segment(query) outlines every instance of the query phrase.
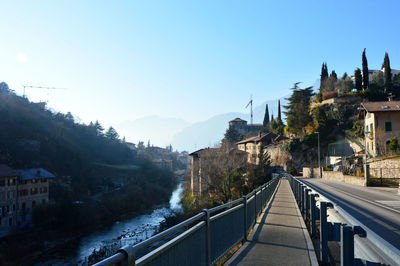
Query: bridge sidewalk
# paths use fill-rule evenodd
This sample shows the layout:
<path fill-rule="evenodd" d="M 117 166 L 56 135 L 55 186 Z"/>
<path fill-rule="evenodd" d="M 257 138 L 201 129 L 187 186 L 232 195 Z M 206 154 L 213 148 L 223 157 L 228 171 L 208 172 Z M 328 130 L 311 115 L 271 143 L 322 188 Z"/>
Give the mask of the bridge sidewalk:
<path fill-rule="evenodd" d="M 318 265 L 318 263 L 313 246 L 292 192 L 288 180 L 282 178 L 278 185 L 277 190 L 269 204 L 260 217 L 248 240 L 224 265 Z"/>

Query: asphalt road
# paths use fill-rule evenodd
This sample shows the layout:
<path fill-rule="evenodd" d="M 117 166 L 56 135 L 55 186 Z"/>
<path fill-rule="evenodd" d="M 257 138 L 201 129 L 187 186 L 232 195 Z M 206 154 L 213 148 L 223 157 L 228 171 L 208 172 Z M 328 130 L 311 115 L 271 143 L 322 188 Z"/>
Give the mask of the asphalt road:
<path fill-rule="evenodd" d="M 337 204 L 354 217 L 377 234 L 397 248 L 400 249 L 400 196 L 386 191 L 378 190 L 366 187 L 361 187 L 340 182 L 317 179 L 301 179 L 301 180 L 326 197 Z"/>

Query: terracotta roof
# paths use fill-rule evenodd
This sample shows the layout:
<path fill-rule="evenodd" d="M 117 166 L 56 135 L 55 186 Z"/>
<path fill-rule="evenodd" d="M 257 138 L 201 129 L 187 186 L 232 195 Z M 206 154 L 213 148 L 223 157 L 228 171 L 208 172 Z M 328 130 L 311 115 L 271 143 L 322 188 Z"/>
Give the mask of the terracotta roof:
<path fill-rule="evenodd" d="M 267 132 L 269 133 L 262 133 L 261 136 L 256 136 L 245 139 L 236 143 L 237 144 L 242 144 L 252 142 L 258 142 L 266 139 L 270 139 L 272 143 L 273 142 L 279 142 L 279 141 L 288 139 L 287 137 L 280 135 L 275 134 L 271 132 Z"/>
<path fill-rule="evenodd" d="M 11 168 L 6 165 L 2 164 L 0 164 L 0 177 L 13 177 L 18 176 L 18 173 L 17 173 Z"/>
<path fill-rule="evenodd" d="M 383 102 L 366 102 L 362 103 L 362 105 L 367 111 L 368 112 L 396 112 L 400 111 L 400 101 L 385 101 Z"/>

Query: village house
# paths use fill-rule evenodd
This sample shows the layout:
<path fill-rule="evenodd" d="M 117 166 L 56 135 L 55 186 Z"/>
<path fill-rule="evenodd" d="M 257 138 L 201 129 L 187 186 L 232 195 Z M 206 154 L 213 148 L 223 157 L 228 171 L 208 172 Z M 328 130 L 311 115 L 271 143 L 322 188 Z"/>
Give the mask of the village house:
<path fill-rule="evenodd" d="M 271 148 L 275 148 L 275 144 L 288 139 L 287 137 L 277 134 L 271 132 L 265 133 L 260 132 L 257 136 L 248 138 L 243 140 L 236 143 L 238 149 L 247 153 L 247 163 L 257 165 L 259 164 L 259 153 L 261 147 L 265 148 L 264 152 L 267 152 L 268 146 L 272 145 Z"/>
<path fill-rule="evenodd" d="M 0 227 L 2 234 L 4 231 L 8 232 L 10 228 L 16 225 L 17 215 L 16 209 L 17 207 L 17 182 L 18 174 L 14 170 L 9 167 L 5 165 L 0 165 Z"/>
<path fill-rule="evenodd" d="M 5 165 L 0 165 L 0 235 L 4 235 L 10 232 L 13 228 L 30 222 L 32 218 L 32 209 L 38 204 L 46 204 L 49 200 L 49 179 L 55 178 L 54 175 L 42 168 L 38 168 L 25 170 L 15 170 Z"/>
<path fill-rule="evenodd" d="M 394 137 L 400 140 L 400 101 L 386 101 L 384 102 L 368 102 L 362 103 L 363 110 L 361 111 L 360 115 L 365 116 L 366 147 L 367 152 L 370 156 L 375 157 L 389 152 L 388 146 L 390 139 Z"/>
<path fill-rule="evenodd" d="M 31 221 L 33 208 L 38 204 L 44 204 L 48 203 L 49 199 L 49 180 L 56 178 L 53 174 L 42 168 L 32 168 L 34 169 L 22 170 L 15 170 L 19 174 L 18 185 L 18 198 L 17 202 L 18 206 L 18 222 L 22 224 Z"/>

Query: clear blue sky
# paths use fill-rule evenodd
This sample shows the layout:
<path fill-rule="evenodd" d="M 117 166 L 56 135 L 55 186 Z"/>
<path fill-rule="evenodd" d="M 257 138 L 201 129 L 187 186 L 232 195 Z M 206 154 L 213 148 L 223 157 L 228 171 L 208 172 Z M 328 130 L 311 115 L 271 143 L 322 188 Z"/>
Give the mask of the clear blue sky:
<path fill-rule="evenodd" d="M 86 122 L 98 119 L 106 126 L 148 115 L 182 118 L 190 122 L 204 120 L 215 114 L 233 111 L 243 112 L 251 93 L 256 104 L 287 95 L 293 82 L 302 81 L 304 85 L 312 85 L 319 76 L 322 62 L 327 61 L 329 72 L 334 68 L 340 77 L 346 71 L 351 75 L 356 67 L 361 67 L 361 55 L 363 48 L 367 48 L 367 58 L 371 69 L 381 67 L 385 51 L 389 52 L 392 68 L 400 69 L 400 1 L 204 1 L 97 1 L 3 1 L 0 5 L 0 80 L 7 82 L 18 93 L 22 93 L 22 84 L 61 87 L 69 90 L 45 91 L 30 89 L 27 93 L 31 100 L 48 100 L 50 107 L 65 112 L 70 111 Z"/>

